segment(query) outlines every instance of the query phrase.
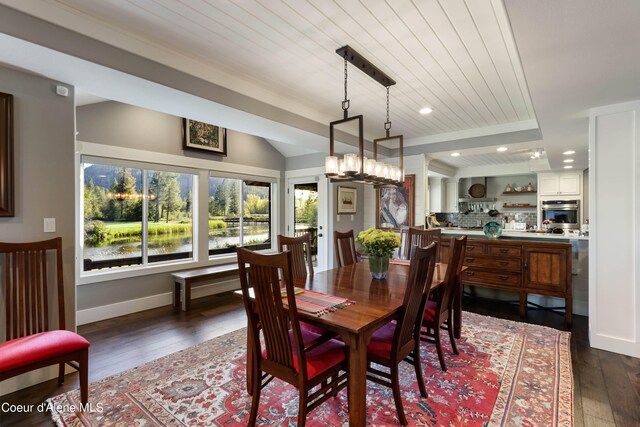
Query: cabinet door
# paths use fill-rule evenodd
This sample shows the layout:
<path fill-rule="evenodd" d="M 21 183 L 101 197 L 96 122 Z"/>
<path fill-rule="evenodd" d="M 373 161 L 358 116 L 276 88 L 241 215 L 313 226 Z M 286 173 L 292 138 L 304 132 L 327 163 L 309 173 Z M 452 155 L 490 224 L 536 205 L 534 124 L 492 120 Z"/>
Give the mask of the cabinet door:
<path fill-rule="evenodd" d="M 580 195 L 580 174 L 565 174 L 559 176 L 559 194 L 566 195 Z"/>
<path fill-rule="evenodd" d="M 554 175 L 541 175 L 539 179 L 539 191 L 540 195 L 557 195 L 559 191 L 559 183 L 558 176 Z"/>
<path fill-rule="evenodd" d="M 551 291 L 555 293 L 562 294 L 566 292 L 568 286 L 571 286 L 571 253 L 570 248 L 562 248 L 546 247 L 540 248 L 525 246 L 523 259 L 524 287 L 534 291 L 537 289 Z"/>
<path fill-rule="evenodd" d="M 445 182 L 445 189 L 446 198 L 445 211 L 448 212 L 459 212 L 458 205 L 458 198 L 459 200 L 458 191 L 458 182 Z"/>

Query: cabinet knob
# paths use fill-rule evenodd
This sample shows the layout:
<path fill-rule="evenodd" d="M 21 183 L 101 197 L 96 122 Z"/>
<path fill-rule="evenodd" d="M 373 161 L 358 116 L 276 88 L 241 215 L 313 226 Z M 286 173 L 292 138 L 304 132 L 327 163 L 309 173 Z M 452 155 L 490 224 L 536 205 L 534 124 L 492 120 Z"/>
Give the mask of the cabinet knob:
<path fill-rule="evenodd" d="M 475 273 L 472 271 L 467 271 L 465 272 L 467 276 L 473 276 Z"/>
<path fill-rule="evenodd" d="M 501 253 L 507 253 L 508 251 L 508 249 L 502 248 L 500 250 Z"/>
<path fill-rule="evenodd" d="M 505 266 L 508 264 L 508 261 L 499 261 L 500 265 Z"/>
<path fill-rule="evenodd" d="M 526 271 L 528 268 L 528 263 L 525 262 L 523 266 Z"/>
<path fill-rule="evenodd" d="M 509 276 L 504 275 L 500 275 L 502 276 L 499 276 L 502 281 L 505 281 L 509 279 Z"/>
<path fill-rule="evenodd" d="M 472 245 L 473 246 L 467 246 L 468 251 L 469 250 L 472 250 L 476 247 Z"/>
<path fill-rule="evenodd" d="M 470 263 L 474 262 L 475 258 L 471 258 L 469 257 L 465 259 L 467 260 L 466 261 Z"/>

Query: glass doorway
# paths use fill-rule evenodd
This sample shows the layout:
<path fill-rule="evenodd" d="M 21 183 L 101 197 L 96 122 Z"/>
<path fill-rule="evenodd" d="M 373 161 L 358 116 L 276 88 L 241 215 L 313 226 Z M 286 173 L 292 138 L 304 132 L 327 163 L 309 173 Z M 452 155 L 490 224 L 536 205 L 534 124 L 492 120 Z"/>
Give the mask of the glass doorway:
<path fill-rule="evenodd" d="M 318 262 L 317 258 L 318 254 L 318 183 L 314 182 L 312 183 L 306 183 L 294 184 L 293 188 L 294 198 L 293 196 L 294 206 L 294 236 L 298 236 L 306 233 L 310 233 L 311 246 L 311 250 L 314 267 L 318 267 Z"/>

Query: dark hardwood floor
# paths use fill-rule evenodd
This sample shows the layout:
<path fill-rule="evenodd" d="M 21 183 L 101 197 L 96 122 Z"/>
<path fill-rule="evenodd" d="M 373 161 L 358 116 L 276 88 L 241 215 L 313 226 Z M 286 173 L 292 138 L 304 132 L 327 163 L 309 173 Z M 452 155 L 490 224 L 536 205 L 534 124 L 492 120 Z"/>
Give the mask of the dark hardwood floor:
<path fill-rule="evenodd" d="M 193 301 L 191 310 L 187 313 L 176 311 L 171 307 L 164 307 L 81 326 L 77 330 L 91 342 L 90 357 L 90 383 L 245 326 L 246 319 L 241 300 L 233 293 L 197 299 Z M 575 396 L 575 426 L 640 426 L 640 359 L 633 358 L 590 348 L 588 341 L 588 318 L 575 315 L 571 343 Z M 58 387 L 55 379 L 0 398 L 0 405 L 6 403 L 18 405 L 38 404 L 50 397 L 78 387 L 78 377 L 76 373 L 67 376 L 64 386 Z M 487 315 L 520 321 L 517 307 L 507 303 L 479 299 L 465 298 L 464 305 L 465 310 Z M 50 414 L 36 412 L 16 414 L 0 412 L 0 426 L 52 426 Z M 530 310 L 526 321 L 565 330 L 564 316 L 541 310 Z"/>

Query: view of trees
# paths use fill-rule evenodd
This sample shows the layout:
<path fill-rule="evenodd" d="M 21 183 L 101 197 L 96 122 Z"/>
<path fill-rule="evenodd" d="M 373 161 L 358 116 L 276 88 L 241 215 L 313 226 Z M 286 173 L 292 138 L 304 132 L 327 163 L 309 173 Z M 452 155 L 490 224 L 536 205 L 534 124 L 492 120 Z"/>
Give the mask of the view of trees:
<path fill-rule="evenodd" d="M 300 196 L 296 193 L 295 222 L 299 224 L 305 224 L 310 227 L 317 227 L 318 197 L 317 192 L 310 192 L 306 191 L 301 193 Z"/>

